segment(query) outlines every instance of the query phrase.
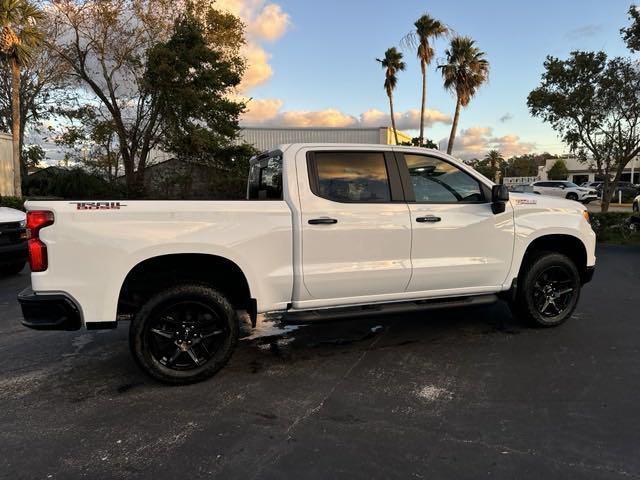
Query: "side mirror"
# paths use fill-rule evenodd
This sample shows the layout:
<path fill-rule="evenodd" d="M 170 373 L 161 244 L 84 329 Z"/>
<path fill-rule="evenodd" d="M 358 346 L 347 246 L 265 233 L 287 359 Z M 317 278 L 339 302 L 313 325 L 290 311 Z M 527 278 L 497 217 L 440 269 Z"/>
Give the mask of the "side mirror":
<path fill-rule="evenodd" d="M 504 185 L 494 185 L 492 188 L 492 197 L 491 201 L 494 203 L 505 202 L 509 200 L 509 192 L 508 188 Z"/>
<path fill-rule="evenodd" d="M 508 188 L 504 185 L 493 185 L 491 192 L 492 212 L 495 214 L 499 214 L 505 212 L 506 208 L 505 204 L 509 199 L 509 193 Z"/>

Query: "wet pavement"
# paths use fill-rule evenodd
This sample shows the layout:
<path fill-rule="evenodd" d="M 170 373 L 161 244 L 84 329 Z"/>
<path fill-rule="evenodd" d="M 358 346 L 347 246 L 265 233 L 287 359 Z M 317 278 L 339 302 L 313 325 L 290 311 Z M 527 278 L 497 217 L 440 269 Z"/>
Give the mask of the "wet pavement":
<path fill-rule="evenodd" d="M 28 274 L 0 280 L 0 479 L 199 478 L 351 478 L 451 478 L 588 479 L 640 478 L 640 248 L 604 247 L 598 250 L 599 262 L 594 282 L 585 288 L 576 316 L 559 329 L 528 329 L 512 318 L 504 305 L 380 318 L 302 327 L 276 337 L 244 339 L 227 367 L 207 382 L 185 387 L 166 387 L 151 380 L 138 370 L 128 352 L 126 323 L 113 332 L 37 332 L 22 328 L 15 293 L 28 284 Z"/>

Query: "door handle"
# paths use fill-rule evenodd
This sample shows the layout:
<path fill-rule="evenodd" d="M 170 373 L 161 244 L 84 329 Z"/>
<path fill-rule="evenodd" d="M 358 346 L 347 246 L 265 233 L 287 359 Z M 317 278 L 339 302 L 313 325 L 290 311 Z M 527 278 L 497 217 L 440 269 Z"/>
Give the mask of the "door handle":
<path fill-rule="evenodd" d="M 416 221 L 420 223 L 433 223 L 440 222 L 441 218 L 437 216 L 429 215 L 427 216 L 422 217 L 418 217 L 417 216 Z"/>
<path fill-rule="evenodd" d="M 338 223 L 338 220 L 336 219 L 326 217 L 322 217 L 322 218 L 311 219 L 307 222 L 312 225 L 325 225 L 334 224 Z"/>

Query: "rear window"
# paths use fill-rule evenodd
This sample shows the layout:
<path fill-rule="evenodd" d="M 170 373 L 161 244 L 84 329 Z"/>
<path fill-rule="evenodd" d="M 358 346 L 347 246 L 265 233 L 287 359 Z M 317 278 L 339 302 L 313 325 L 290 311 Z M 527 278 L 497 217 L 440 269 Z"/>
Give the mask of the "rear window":
<path fill-rule="evenodd" d="M 258 160 L 251 165 L 248 182 L 247 196 L 248 200 L 280 200 L 283 198 L 282 185 L 282 156 L 278 154 Z"/>
<path fill-rule="evenodd" d="M 315 152 L 311 163 L 310 176 L 312 191 L 320 197 L 337 202 L 354 203 L 370 203 L 391 202 L 391 196 L 388 173 L 383 152 Z"/>

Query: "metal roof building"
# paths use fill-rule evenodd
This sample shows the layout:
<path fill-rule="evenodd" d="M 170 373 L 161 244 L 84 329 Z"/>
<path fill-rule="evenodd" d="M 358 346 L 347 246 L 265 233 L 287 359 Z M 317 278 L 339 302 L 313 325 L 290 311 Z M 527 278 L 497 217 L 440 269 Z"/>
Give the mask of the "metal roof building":
<path fill-rule="evenodd" d="M 252 145 L 259 151 L 265 151 L 279 144 L 300 143 L 347 143 L 370 144 L 395 144 L 393 131 L 390 127 L 367 128 L 293 128 L 245 127 L 240 130 L 240 139 Z M 399 142 L 410 142 L 412 137 L 398 130 Z"/>

